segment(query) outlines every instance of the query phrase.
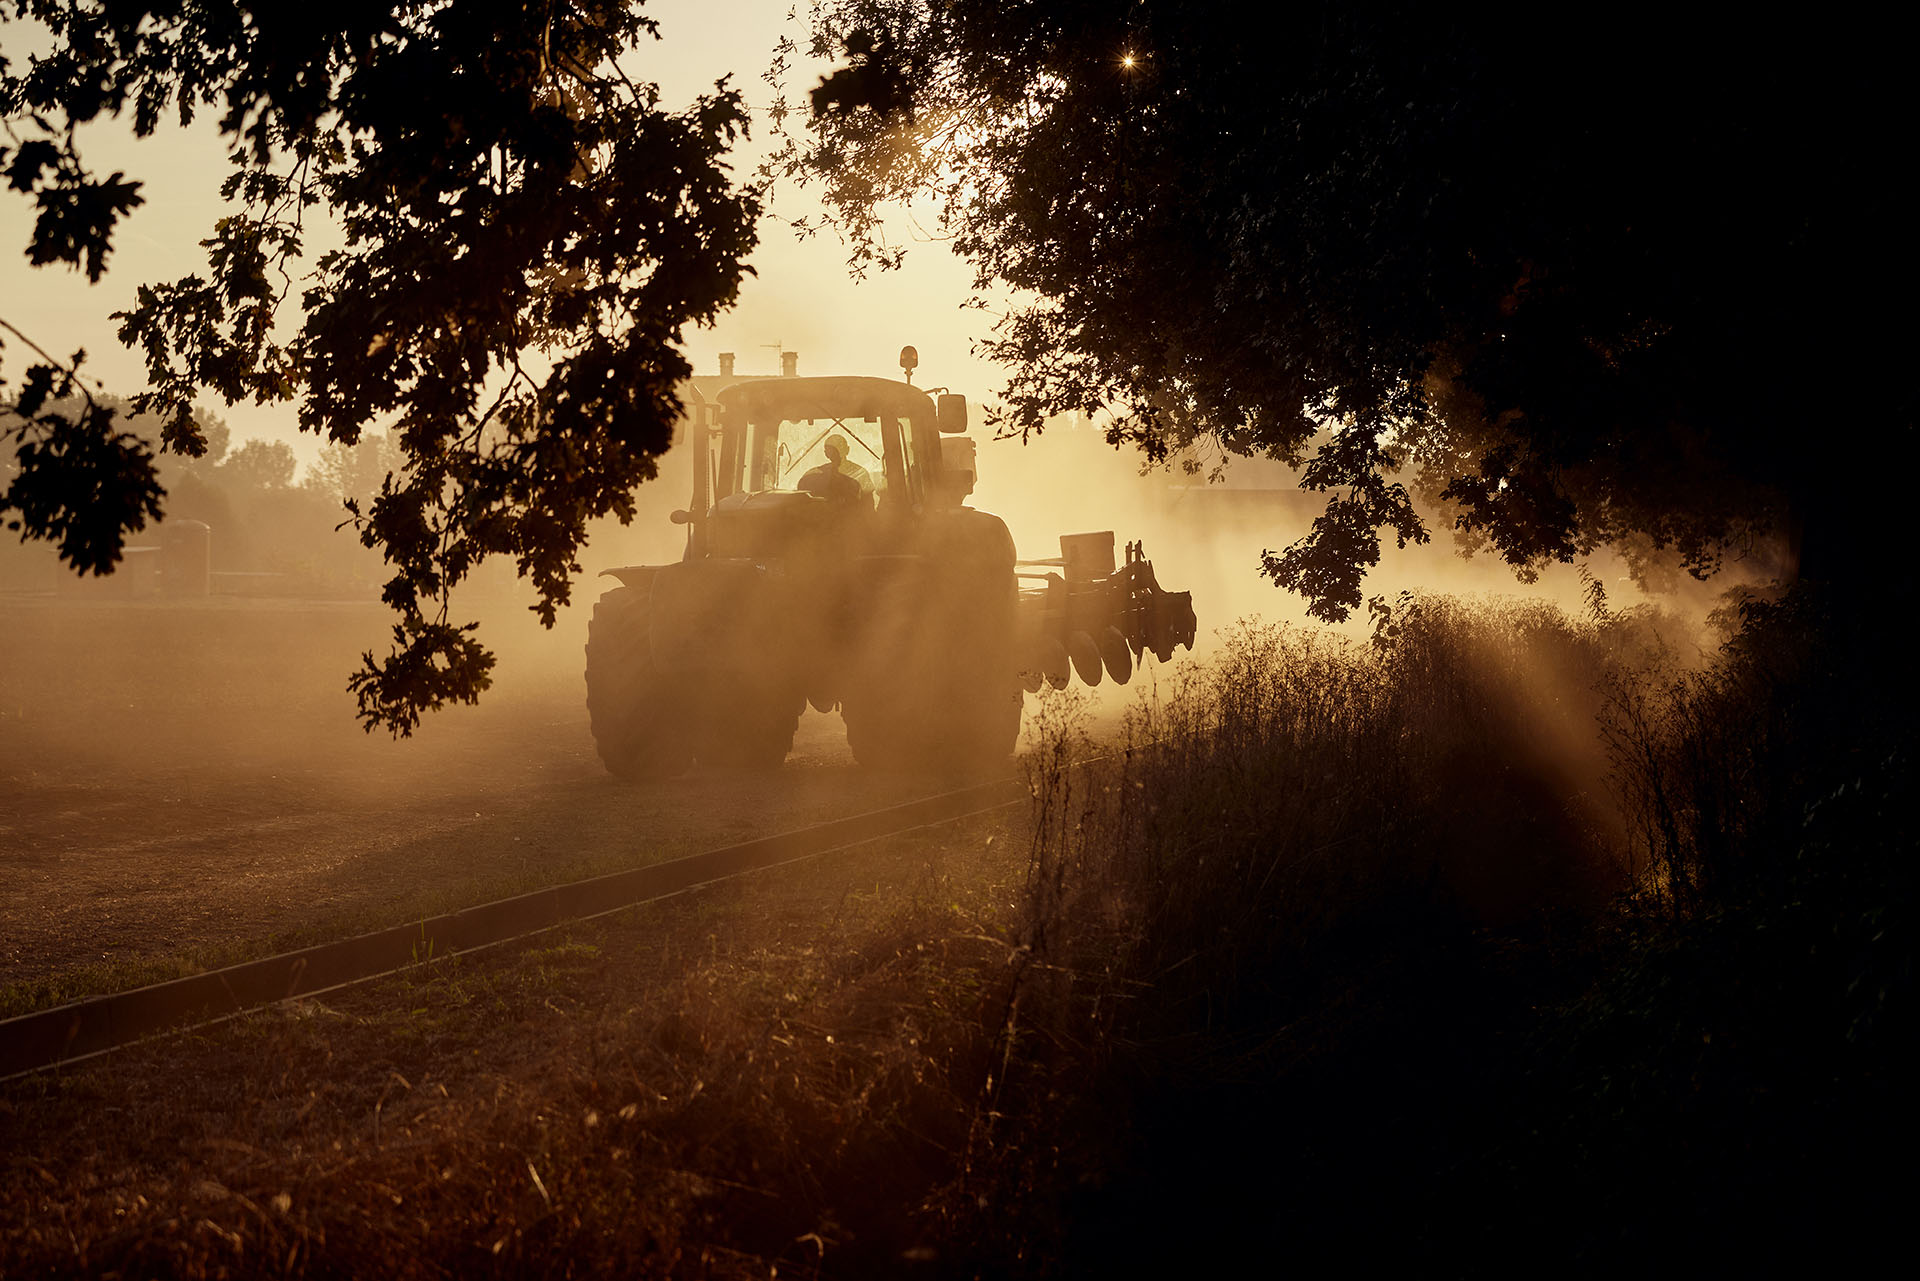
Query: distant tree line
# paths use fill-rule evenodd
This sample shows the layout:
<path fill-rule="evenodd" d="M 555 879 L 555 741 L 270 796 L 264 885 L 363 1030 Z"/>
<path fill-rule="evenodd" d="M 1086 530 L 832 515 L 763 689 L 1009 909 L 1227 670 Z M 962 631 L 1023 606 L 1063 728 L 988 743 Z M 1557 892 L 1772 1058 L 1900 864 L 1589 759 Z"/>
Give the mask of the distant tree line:
<path fill-rule="evenodd" d="M 368 504 L 403 458 L 391 435 L 367 433 L 354 445 L 331 443 L 296 482 L 297 457 L 288 443 L 252 438 L 233 444 L 228 423 L 209 410 L 195 409 L 194 422 L 207 447 L 199 457 L 155 451 L 156 478 L 165 495 L 165 521 L 198 521 L 210 527 L 210 565 L 216 573 L 271 575 L 273 580 L 252 587 L 269 594 L 378 597 L 382 559 L 341 526 L 352 519 L 346 503 Z M 8 539 L 0 543 L 0 590 L 47 591 L 72 573 L 57 566 L 54 548 Z M 163 426 L 155 415 L 139 413 L 124 399 L 102 394 L 95 399 L 132 436 L 157 447 Z M 18 448 L 5 433 L 19 418 L 0 404 L 0 489 L 20 472 Z M 49 407 L 55 412 L 78 418 L 87 406 L 75 398 Z M 158 528 L 150 526 L 134 542 L 155 537 Z"/>

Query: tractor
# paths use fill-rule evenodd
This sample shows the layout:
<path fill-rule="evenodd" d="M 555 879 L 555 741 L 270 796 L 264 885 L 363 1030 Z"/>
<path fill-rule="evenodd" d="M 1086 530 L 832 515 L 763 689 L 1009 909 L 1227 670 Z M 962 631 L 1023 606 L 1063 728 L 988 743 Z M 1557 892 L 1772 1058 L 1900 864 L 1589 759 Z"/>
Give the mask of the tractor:
<path fill-rule="evenodd" d="M 1023 689 L 1130 677 L 1135 660 L 1150 650 L 1163 660 L 1195 637 L 1191 594 L 1163 592 L 1137 542 L 1116 567 L 1112 533 L 1065 536 L 1059 558 L 1021 562 L 1003 520 L 965 505 L 974 488 L 975 454 L 964 397 L 878 377 L 793 376 L 689 385 L 684 433 L 692 455 L 692 500 L 671 518 L 688 529 L 680 561 L 603 570 L 620 582 L 594 605 L 586 650 L 587 703 L 599 755 L 613 775 L 634 779 L 671 777 L 694 763 L 765 769 L 785 759 L 804 707 L 841 712 L 853 756 L 868 767 L 971 769 L 1006 759 L 1019 737 Z M 901 363 L 908 380 L 917 359 L 907 347 Z"/>

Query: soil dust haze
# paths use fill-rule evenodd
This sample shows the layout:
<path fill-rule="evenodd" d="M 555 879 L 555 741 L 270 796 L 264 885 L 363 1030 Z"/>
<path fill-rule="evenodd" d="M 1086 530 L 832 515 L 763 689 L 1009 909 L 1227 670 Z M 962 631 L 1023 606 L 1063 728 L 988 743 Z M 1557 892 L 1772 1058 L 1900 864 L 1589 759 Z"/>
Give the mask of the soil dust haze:
<path fill-rule="evenodd" d="M 15 855 L 0 872 L 0 924 L 7 977 L 17 981 L 81 958 L 106 963 L 306 927 L 315 913 L 368 920 L 551 876 L 556 865 L 585 870 L 615 861 L 639 838 L 681 849 L 810 822 L 853 800 L 900 798 L 924 784 L 855 768 L 838 714 L 806 711 L 784 767 L 749 777 L 714 768 L 634 791 L 611 779 L 596 756 L 585 705 L 583 651 L 594 600 L 617 583 L 599 570 L 678 560 L 688 534 L 668 517 L 691 496 L 691 464 L 679 449 L 662 459 L 660 479 L 640 489 L 633 523 L 600 522 L 583 551 L 571 606 L 545 631 L 526 608 L 531 596 L 504 566 L 490 565 L 454 601 L 457 620 L 476 619 L 499 662 L 479 705 L 431 713 L 408 740 L 361 732 L 344 682 L 364 650 L 385 651 L 391 619 L 376 600 L 379 566 L 368 558 L 356 581 L 304 575 L 321 546 L 276 545 L 275 558 L 216 576 L 222 589 L 197 601 L 172 603 L 143 587 L 137 573 L 79 583 L 56 572 L 43 548 L 11 551 L 0 601 L 0 835 Z M 1060 535 L 1113 530 L 1117 547 L 1139 541 L 1165 589 L 1191 591 L 1199 625 L 1194 649 L 1163 665 L 1145 653 L 1128 686 L 1079 687 L 1095 735 L 1111 733 L 1142 690 L 1167 692 L 1176 673 L 1210 658 L 1241 618 L 1326 630 L 1258 575 L 1259 553 L 1299 538 L 1317 508 L 1275 464 L 1235 462 L 1221 485 L 1174 470 L 1144 470 L 1093 426 L 1069 419 L 1027 442 L 993 438 L 977 392 L 968 396 L 979 464 L 971 506 L 1003 517 L 1023 558 L 1058 557 Z M 1364 590 L 1389 597 L 1403 590 L 1524 594 L 1579 612 L 1581 581 L 1565 566 L 1525 589 L 1490 560 L 1460 561 L 1439 531 L 1432 546 L 1387 553 Z M 1542 766 L 1597 790 L 1600 765 L 1591 727 L 1569 719 L 1541 727 Z M 1593 703 L 1573 674 L 1554 673 L 1571 687 L 1543 700 L 1575 714 Z M 1604 571 L 1615 607 L 1634 599 L 1616 565 Z M 1364 616 L 1333 630 L 1357 642 L 1365 636 Z"/>

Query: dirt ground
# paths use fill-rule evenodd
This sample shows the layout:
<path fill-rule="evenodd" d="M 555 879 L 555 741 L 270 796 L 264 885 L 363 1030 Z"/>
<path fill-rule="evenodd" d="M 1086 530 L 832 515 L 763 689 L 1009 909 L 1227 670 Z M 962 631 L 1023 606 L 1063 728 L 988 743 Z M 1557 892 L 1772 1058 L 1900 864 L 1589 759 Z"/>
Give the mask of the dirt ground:
<path fill-rule="evenodd" d="M 587 609 L 577 605 L 548 633 L 509 603 L 490 610 L 480 635 L 499 655 L 495 686 L 478 705 L 433 715 L 410 740 L 360 731 L 344 684 L 361 650 L 384 647 L 390 615 L 377 604 L 210 599 L 186 604 L 0 596 L 0 989 L 93 971 L 96 986 L 117 986 L 144 963 L 201 963 L 387 924 L 524 889 L 782 831 L 925 794 L 941 780 L 867 773 L 852 765 L 838 716 L 807 712 L 786 766 L 768 775 L 698 772 L 664 784 L 624 785 L 602 771 L 588 730 L 580 665 Z"/>
<path fill-rule="evenodd" d="M 821 1276 L 830 1250 L 837 1275 L 926 1275 L 924 1234 L 939 1231 L 937 1205 L 992 1081 L 988 1039 L 1021 950 L 1001 938 L 1018 923 L 1025 814 L 1015 809 L 903 834 L 311 998 L 135 1045 L 113 1055 L 0 1083 L 0 1276 Z"/>

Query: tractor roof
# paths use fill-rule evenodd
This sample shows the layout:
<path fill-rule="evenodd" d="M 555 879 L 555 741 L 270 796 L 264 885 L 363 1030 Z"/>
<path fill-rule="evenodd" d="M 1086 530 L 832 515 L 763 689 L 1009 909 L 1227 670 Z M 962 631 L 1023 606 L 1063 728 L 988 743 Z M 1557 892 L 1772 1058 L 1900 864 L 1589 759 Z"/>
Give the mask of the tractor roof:
<path fill-rule="evenodd" d="M 721 390 L 716 398 L 725 408 L 743 408 L 750 420 L 873 417 L 884 415 L 898 417 L 931 413 L 932 403 L 927 393 L 906 383 L 877 377 L 841 376 L 833 377 L 779 377 L 736 383 Z"/>

